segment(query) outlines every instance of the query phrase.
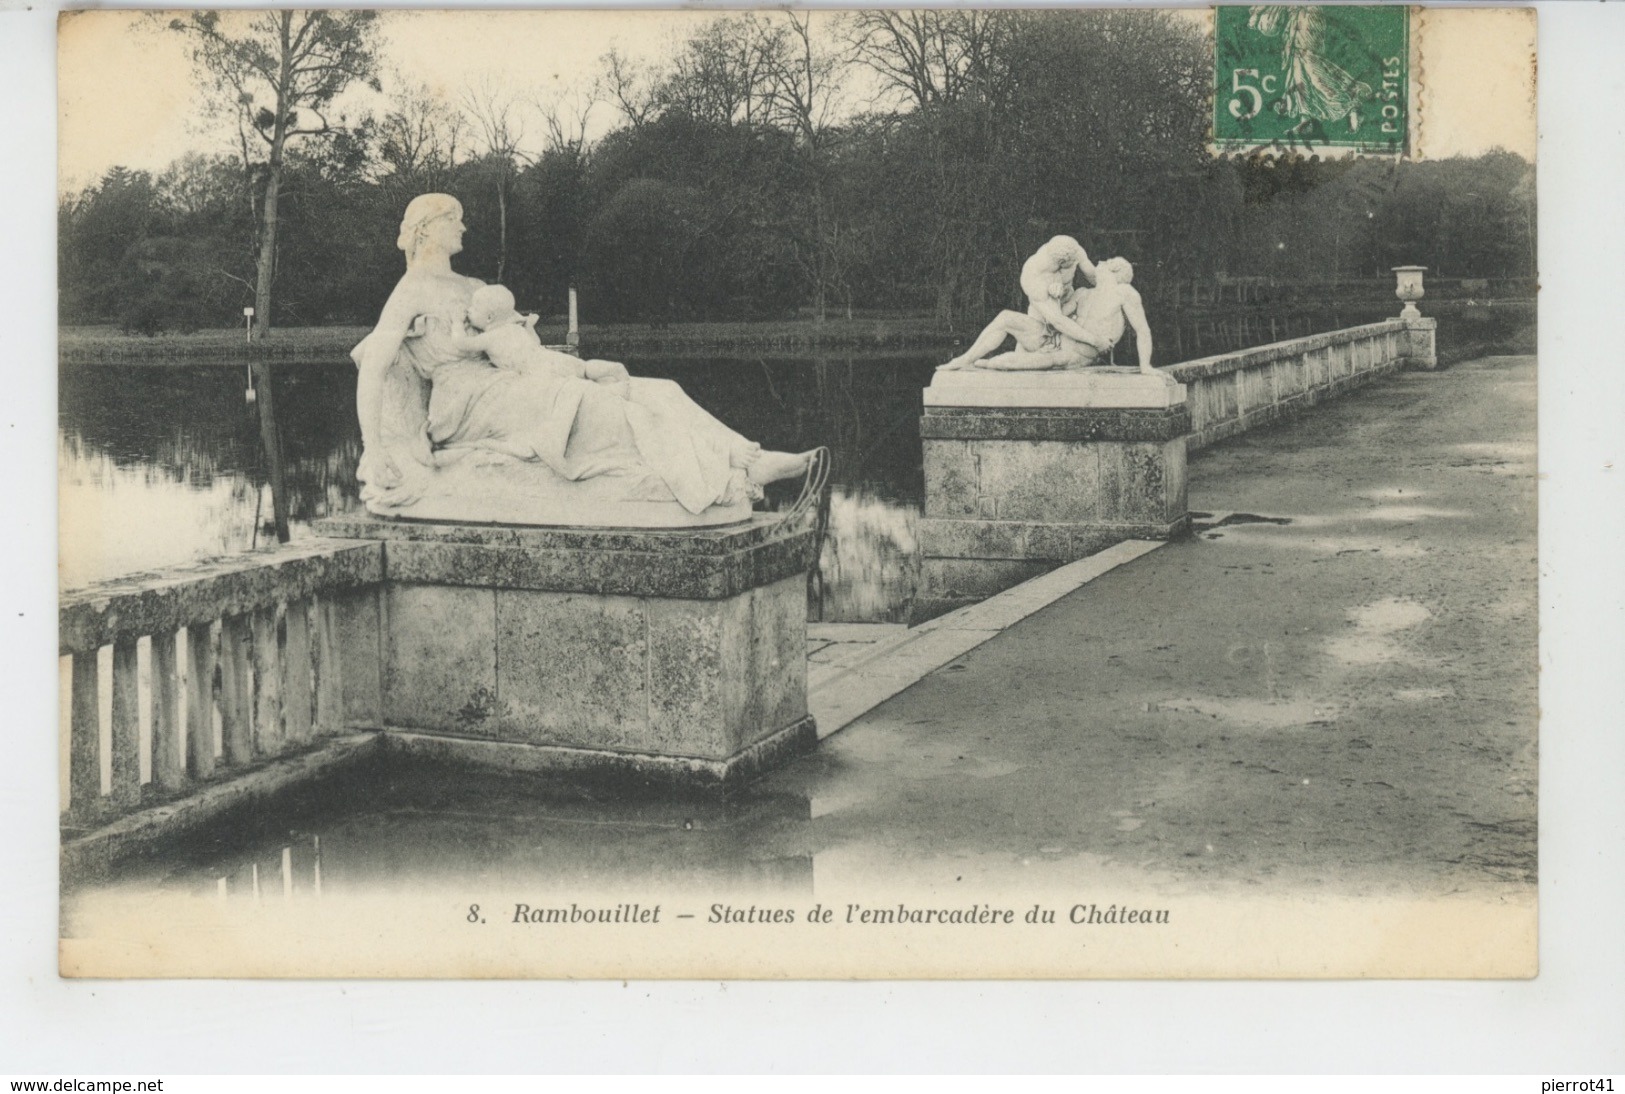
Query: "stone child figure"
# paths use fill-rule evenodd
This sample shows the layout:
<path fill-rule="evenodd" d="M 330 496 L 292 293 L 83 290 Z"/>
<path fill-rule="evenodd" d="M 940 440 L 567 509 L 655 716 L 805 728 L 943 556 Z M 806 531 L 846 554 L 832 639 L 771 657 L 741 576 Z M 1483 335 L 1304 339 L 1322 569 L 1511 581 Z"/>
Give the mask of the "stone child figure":
<path fill-rule="evenodd" d="M 946 372 L 974 368 L 1014 371 L 1077 368 L 1098 364 L 1120 340 L 1127 326 L 1135 330 L 1140 372 L 1151 373 L 1152 340 L 1139 292 L 1132 288 L 1133 267 L 1121 257 L 1091 265 L 1084 248 L 1069 236 L 1057 236 L 1037 251 L 1023 266 L 1021 284 L 1029 299 L 1028 313 L 1001 311 L 965 352 L 940 368 Z M 1017 350 L 990 358 L 986 357 L 1013 336 Z M 1093 288 L 1074 288 L 1073 277 L 1078 270 L 1095 283 Z"/>
<path fill-rule="evenodd" d="M 546 376 L 564 375 L 603 383 L 618 394 L 626 396 L 629 375 L 625 366 L 617 362 L 597 360 L 582 361 L 574 356 L 544 347 L 534 330 L 538 316 L 518 314 L 512 292 L 502 285 L 487 285 L 474 291 L 470 299 L 467 320 L 480 333 L 454 336 L 454 344 L 464 353 L 483 354 L 498 368 L 524 373 L 540 373 Z"/>

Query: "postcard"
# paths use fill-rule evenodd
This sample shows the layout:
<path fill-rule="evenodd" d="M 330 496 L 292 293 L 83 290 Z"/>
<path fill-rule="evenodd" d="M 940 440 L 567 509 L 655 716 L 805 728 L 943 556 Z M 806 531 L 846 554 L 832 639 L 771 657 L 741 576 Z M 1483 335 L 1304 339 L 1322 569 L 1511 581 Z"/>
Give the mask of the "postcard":
<path fill-rule="evenodd" d="M 60 972 L 65 977 L 890 979 L 1527 978 L 1537 974 L 1536 19 L 1532 9 L 1289 4 L 1198 9 L 654 11 L 80 11 L 59 19 Z"/>

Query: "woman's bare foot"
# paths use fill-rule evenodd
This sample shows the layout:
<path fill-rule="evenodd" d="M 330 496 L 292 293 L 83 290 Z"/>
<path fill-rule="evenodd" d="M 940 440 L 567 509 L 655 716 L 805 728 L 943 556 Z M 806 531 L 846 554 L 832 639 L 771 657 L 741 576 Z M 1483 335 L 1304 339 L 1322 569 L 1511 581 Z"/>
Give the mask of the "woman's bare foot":
<path fill-rule="evenodd" d="M 797 454 L 769 451 L 762 451 L 759 456 L 746 470 L 747 479 L 759 486 L 805 474 L 817 449 Z"/>
<path fill-rule="evenodd" d="M 974 363 L 961 356 L 953 359 L 943 365 L 938 367 L 937 371 L 954 371 L 965 370 L 974 367 Z"/>
<path fill-rule="evenodd" d="M 730 467 L 737 469 L 749 469 L 759 460 L 762 454 L 762 448 L 760 444 L 755 442 L 747 442 L 734 446 L 730 452 Z"/>

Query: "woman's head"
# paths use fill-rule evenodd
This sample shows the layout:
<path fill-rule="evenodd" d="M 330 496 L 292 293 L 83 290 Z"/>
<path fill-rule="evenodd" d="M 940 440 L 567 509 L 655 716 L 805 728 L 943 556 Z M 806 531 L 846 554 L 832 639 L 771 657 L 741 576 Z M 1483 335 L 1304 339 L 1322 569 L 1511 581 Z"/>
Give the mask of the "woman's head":
<path fill-rule="evenodd" d="M 406 207 L 396 245 L 405 253 L 408 266 L 412 265 L 431 242 L 448 255 L 461 251 L 462 222 L 462 207 L 454 197 L 439 192 L 417 196 Z M 443 238 L 433 239 L 438 232 Z"/>

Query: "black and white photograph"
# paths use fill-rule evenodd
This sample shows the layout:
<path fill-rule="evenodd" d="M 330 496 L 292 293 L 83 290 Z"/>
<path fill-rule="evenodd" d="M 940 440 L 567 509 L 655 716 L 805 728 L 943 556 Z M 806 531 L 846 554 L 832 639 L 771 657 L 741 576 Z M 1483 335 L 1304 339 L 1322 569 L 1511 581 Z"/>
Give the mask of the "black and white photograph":
<path fill-rule="evenodd" d="M 1536 12 L 1514 7 L 1285 4 L 1217 7 L 506 11 L 209 10 L 63 12 L 58 29 L 57 368 L 60 974 L 69 978 L 1521 979 L 1538 975 L 1539 791 Z"/>

